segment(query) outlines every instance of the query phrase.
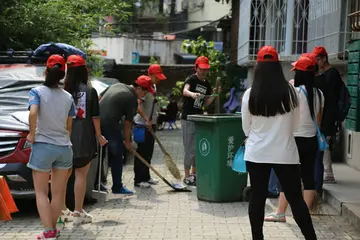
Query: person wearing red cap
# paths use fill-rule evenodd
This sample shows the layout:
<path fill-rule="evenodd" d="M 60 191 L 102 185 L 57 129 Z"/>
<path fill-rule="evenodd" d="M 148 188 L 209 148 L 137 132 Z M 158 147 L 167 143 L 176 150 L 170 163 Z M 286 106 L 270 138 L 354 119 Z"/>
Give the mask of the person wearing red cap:
<path fill-rule="evenodd" d="M 249 216 L 251 225 L 252 237 L 255 240 L 260 240 L 264 239 L 263 230 L 265 204 L 268 192 L 268 184 L 271 171 L 273 169 L 284 191 L 286 197 L 291 207 L 295 219 L 303 234 L 307 240 L 313 240 L 317 239 L 310 215 L 307 207 L 302 195 L 300 171 L 299 166 L 299 155 L 294 136 L 294 132 L 297 130 L 300 117 L 300 113 L 298 95 L 296 89 L 286 80 L 279 60 L 277 51 L 272 46 L 265 46 L 259 50 L 254 72 L 254 80 L 251 88 L 244 92 L 241 109 L 242 117 L 242 128 L 247 138 L 245 148 L 244 160 L 246 161 L 246 167 L 249 174 L 252 191 L 252 197 L 249 203 Z"/>
<path fill-rule="evenodd" d="M 303 54 L 298 60 L 292 64 L 295 67 L 291 70 L 295 72 L 295 78 L 294 85 L 299 96 L 300 114 L 300 118 L 299 125 L 294 134 L 297 147 L 299 152 L 301 177 L 303 184 L 303 196 L 308 208 L 311 209 L 315 198 L 315 181 L 314 177 L 315 161 L 318 152 L 317 129 L 315 124 L 320 125 L 325 101 L 323 94 L 319 89 L 315 87 L 315 80 L 316 62 L 315 57 L 310 54 Z M 281 191 L 277 211 L 268 215 L 265 219 L 265 221 L 276 222 L 286 222 L 286 218 L 285 215 L 288 204 L 283 191 Z"/>
<path fill-rule="evenodd" d="M 59 235 L 60 231 L 56 229 L 56 224 L 59 216 L 64 205 L 66 188 L 69 169 L 71 169 L 73 164 L 72 159 L 73 155 L 72 150 L 70 136 L 72 128 L 72 122 L 75 115 L 75 108 L 72 96 L 67 92 L 58 86 L 60 80 L 64 78 L 65 74 L 65 61 L 63 57 L 58 55 L 51 55 L 47 61 L 44 86 L 40 86 L 32 89 L 29 94 L 29 133 L 26 140 L 32 144 L 32 152 L 27 166 L 32 170 L 37 206 L 40 217 L 45 229 L 36 239 L 54 239 Z M 51 192 L 52 198 L 50 202 L 48 197 L 50 172 L 51 172 Z"/>
<path fill-rule="evenodd" d="M 192 121 L 187 121 L 187 116 L 194 114 L 203 114 L 203 108 L 209 106 L 213 102 L 214 98 L 210 96 L 212 93 L 212 89 L 210 84 L 206 78 L 208 72 L 210 68 L 209 60 L 206 56 L 201 56 L 196 59 L 195 66 L 196 73 L 188 77 L 185 81 L 183 92 L 183 96 L 182 117 L 181 115 L 182 123 L 183 140 L 184 148 L 184 162 L 185 176 L 184 183 L 188 185 L 196 185 L 196 177 L 195 144 L 195 125 Z M 192 170 L 191 175 L 190 170 Z"/>
<path fill-rule="evenodd" d="M 154 96 L 155 91 L 151 91 L 146 94 L 143 99 L 138 99 L 138 114 L 134 118 L 134 126 L 135 130 L 140 130 L 143 135 L 142 141 L 137 141 L 137 152 L 143 157 L 151 164 L 151 161 L 154 149 L 154 145 L 155 141 L 153 136 L 150 131 L 150 129 L 156 132 L 156 121 L 154 124 L 153 119 L 155 116 L 155 122 L 156 120 L 156 115 L 154 116 L 156 109 L 155 107 L 156 103 Z M 144 164 L 135 155 L 134 160 L 134 183 L 135 187 L 148 188 L 152 185 L 158 184 L 158 181 L 150 177 L 150 171 L 148 167 Z M 143 75 L 139 77 L 152 83 L 151 78 L 148 76 Z"/>
<path fill-rule="evenodd" d="M 75 109 L 76 115 L 73 121 L 71 136 L 71 141 L 73 145 L 73 166 L 75 170 L 75 182 L 74 186 L 75 208 L 73 213 L 64 205 L 61 217 L 64 221 L 69 221 L 73 220 L 75 224 L 89 223 L 92 222 L 92 216 L 83 210 L 83 205 L 86 189 L 87 176 L 91 160 L 95 158 L 97 154 L 97 146 L 96 137 L 101 147 L 108 143 L 101 133 L 99 113 L 99 104 L 97 91 L 88 85 L 88 72 L 85 61 L 80 55 L 70 55 L 67 59 L 67 71 L 64 89 L 72 95 L 75 102 Z M 70 176 L 72 171 L 69 171 L 69 178 Z"/>
<path fill-rule="evenodd" d="M 332 107 L 328 104 L 326 111 L 330 113 L 326 118 L 321 127 L 321 129 L 324 134 L 329 142 L 330 143 L 333 139 L 341 124 L 340 124 L 343 119 L 339 120 L 338 116 L 338 112 L 342 110 L 337 107 L 343 105 L 340 100 L 342 89 L 347 89 L 341 78 L 341 76 L 337 69 L 331 66 L 328 59 L 328 54 L 325 48 L 321 46 L 316 46 L 313 50 L 312 54 L 316 57 L 317 63 L 324 77 L 324 83 L 321 85 L 325 85 L 329 90 L 327 94 L 324 93 L 326 101 L 332 103 Z M 324 170 L 320 169 L 319 171 L 321 171 L 323 175 L 323 182 L 328 183 L 336 183 L 332 167 L 331 153 L 330 149 L 329 149 L 319 153 L 319 161 L 323 160 L 323 166 Z M 318 190 L 322 189 L 322 182 L 321 182 Z M 334 116 L 330 117 L 331 112 Z"/>
<path fill-rule="evenodd" d="M 151 81 L 147 78 L 141 76 L 131 85 L 126 85 L 122 83 L 117 83 L 110 86 L 101 94 L 102 96 L 99 104 L 100 108 L 101 131 L 109 142 L 108 145 L 109 156 L 108 156 L 111 167 L 112 178 L 113 182 L 112 191 L 113 194 L 132 194 L 134 193 L 125 187 L 122 182 L 123 158 L 123 145 L 129 150 L 132 150 L 131 139 L 131 132 L 133 120 L 136 114 L 138 106 L 138 100 L 144 97 L 149 92 L 153 92 Z M 123 134 L 120 126 L 119 121 L 123 121 Z"/>

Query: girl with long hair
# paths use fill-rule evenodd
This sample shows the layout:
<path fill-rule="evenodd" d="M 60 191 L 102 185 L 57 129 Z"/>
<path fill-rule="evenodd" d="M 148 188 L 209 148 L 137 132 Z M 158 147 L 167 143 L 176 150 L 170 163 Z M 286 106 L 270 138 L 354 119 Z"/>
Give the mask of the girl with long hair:
<path fill-rule="evenodd" d="M 316 66 L 316 62 L 315 58 L 308 54 L 303 54 L 298 60 L 297 62 L 293 63 L 294 68 L 291 70 L 295 71 L 294 85 L 299 96 L 300 114 L 300 120 L 299 125 L 294 134 L 298 150 L 299 151 L 301 176 L 304 191 L 303 196 L 308 208 L 311 209 L 315 198 L 315 180 L 314 175 L 315 161 L 318 151 L 317 132 L 314 120 L 315 118 L 317 124 L 321 123 L 322 114 L 324 105 L 324 97 L 321 91 L 315 87 L 314 83 Z M 281 222 L 286 222 L 286 218 L 285 215 L 288 204 L 283 191 L 281 190 L 277 211 L 268 215 L 264 221 Z"/>
<path fill-rule="evenodd" d="M 294 217 L 303 234 L 307 240 L 315 240 L 316 237 L 309 212 L 302 196 L 299 162 L 299 157 L 294 135 L 294 133 L 298 126 L 299 118 L 299 107 L 298 96 L 295 88 L 288 83 L 284 76 L 281 65 L 279 61 L 278 54 L 274 48 L 270 46 L 265 46 L 259 50 L 257 60 L 254 71 L 254 78 L 252 87 L 245 92 L 242 103 L 242 128 L 247 138 L 244 157 L 250 178 L 250 182 L 252 189 L 252 197 L 249 204 L 249 215 L 251 226 L 253 240 L 263 240 L 264 209 L 268 191 L 268 184 L 271 170 L 272 168 L 275 172 L 294 213 Z"/>
<path fill-rule="evenodd" d="M 63 57 L 58 55 L 52 55 L 48 58 L 45 73 L 45 81 L 44 85 L 31 89 L 29 100 L 29 133 L 26 140 L 32 144 L 32 150 L 29 161 L 27 165 L 32 170 L 37 206 L 40 217 L 45 229 L 41 234 L 37 236 L 37 239 L 55 239 L 61 233 L 56 228 L 56 224 L 64 203 L 68 171 L 73 167 L 72 158 L 73 154 L 71 145 L 70 136 L 72 128 L 72 121 L 75 114 L 74 103 L 71 95 L 58 86 L 60 80 L 64 78 L 65 74 L 65 61 Z M 48 198 L 50 171 L 51 173 L 51 202 Z"/>
<path fill-rule="evenodd" d="M 108 141 L 102 136 L 100 126 L 98 94 L 95 89 L 90 86 L 88 79 L 88 72 L 85 61 L 81 56 L 75 55 L 70 55 L 67 60 L 67 74 L 65 80 L 65 90 L 73 96 L 75 102 L 75 106 L 76 115 L 73 122 L 73 130 L 71 135 L 71 139 L 73 146 L 74 155 L 73 160 L 73 164 L 75 171 L 75 182 L 74 186 L 75 202 L 75 208 L 73 214 L 65 206 L 63 210 L 63 217 L 67 220 L 71 220 L 71 215 L 75 224 L 89 223 L 92 222 L 92 216 L 83 210 L 83 205 L 86 189 L 87 176 L 91 160 L 95 158 L 97 154 L 97 148 L 96 137 L 101 147 L 105 145 Z"/>

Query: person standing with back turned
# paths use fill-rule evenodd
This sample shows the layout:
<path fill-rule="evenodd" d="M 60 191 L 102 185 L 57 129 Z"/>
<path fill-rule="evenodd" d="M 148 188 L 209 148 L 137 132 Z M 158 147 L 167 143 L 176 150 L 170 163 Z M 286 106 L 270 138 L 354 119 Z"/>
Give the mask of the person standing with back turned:
<path fill-rule="evenodd" d="M 254 71 L 254 78 L 252 87 L 245 92 L 243 97 L 241 110 L 242 114 L 242 127 L 245 134 L 248 138 L 246 142 L 244 158 L 246 162 L 246 166 L 249 173 L 252 192 L 252 196 L 249 203 L 249 215 L 253 240 L 264 240 L 263 227 L 265 211 L 264 211 L 267 194 L 268 185 L 271 169 L 274 169 L 287 199 L 291 207 L 295 220 L 306 240 L 315 240 L 317 239 L 310 215 L 307 207 L 302 195 L 298 150 L 295 142 L 294 133 L 297 129 L 300 118 L 298 96 L 294 87 L 285 79 L 279 59 L 277 51 L 272 46 L 265 46 L 259 50 L 257 60 Z"/>
<path fill-rule="evenodd" d="M 201 56 L 196 59 L 195 66 L 196 73 L 188 77 L 185 81 L 183 91 L 182 122 L 182 127 L 184 150 L 184 163 L 185 175 L 184 184 L 196 186 L 195 140 L 195 123 L 187 120 L 187 115 L 198 114 L 203 114 L 203 107 L 207 107 L 212 103 L 215 98 L 210 96 L 212 93 L 211 85 L 206 78 L 208 72 L 210 68 L 209 60 L 206 56 Z M 190 170 L 192 171 L 190 175 Z"/>

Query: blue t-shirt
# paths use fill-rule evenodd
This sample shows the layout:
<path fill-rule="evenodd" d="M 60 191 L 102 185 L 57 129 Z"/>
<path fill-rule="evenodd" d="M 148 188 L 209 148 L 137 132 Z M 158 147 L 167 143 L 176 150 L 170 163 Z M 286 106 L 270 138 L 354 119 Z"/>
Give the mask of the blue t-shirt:
<path fill-rule="evenodd" d="M 73 99 L 71 94 L 60 88 L 51 88 L 44 86 L 40 86 L 35 88 L 31 89 L 29 96 L 29 110 L 32 105 L 39 105 L 39 110 L 37 120 L 36 132 L 35 137 L 35 142 L 40 142 L 52 144 L 62 146 L 66 146 L 71 145 L 70 138 L 66 126 L 68 117 L 75 117 L 75 107 Z"/>

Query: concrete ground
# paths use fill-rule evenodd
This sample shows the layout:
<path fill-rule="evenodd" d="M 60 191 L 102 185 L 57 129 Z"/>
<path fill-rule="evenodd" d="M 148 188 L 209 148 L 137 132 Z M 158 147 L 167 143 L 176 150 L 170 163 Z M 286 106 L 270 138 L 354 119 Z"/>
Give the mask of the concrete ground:
<path fill-rule="evenodd" d="M 110 194 L 107 202 L 85 207 L 94 217 L 94 222 L 78 227 L 68 224 L 62 232 L 60 239 L 107 239 L 172 240 L 178 239 L 185 240 L 216 239 L 220 240 L 241 239 L 251 239 L 249 222 L 247 212 L 248 203 L 242 202 L 220 204 L 197 201 L 196 188 L 192 188 L 193 192 L 189 193 L 171 193 L 165 184 L 161 183 L 150 189 L 136 189 L 134 196 L 125 197 Z M 360 239 L 360 233 L 348 222 L 329 207 L 325 206 L 327 210 L 318 215 L 313 215 L 313 221 L 319 239 L 335 239 L 339 240 L 352 239 Z M 14 215 L 13 221 L 0 223 L 0 239 L 36 239 L 36 235 L 43 229 L 35 211 L 28 213 L 19 213 Z M 265 223 L 264 229 L 265 239 L 280 240 L 288 240 L 303 239 L 300 231 L 290 215 L 287 223 Z M 158 133 L 166 148 L 170 152 L 181 168 L 183 150 L 181 132 L 175 131 L 162 131 Z M 154 167 L 171 179 L 164 166 L 159 148 L 157 145 L 154 155 Z M 132 165 L 127 165 L 124 172 L 124 184 L 133 190 L 133 176 Z M 268 208 L 274 207 L 276 202 L 268 200 Z"/>

